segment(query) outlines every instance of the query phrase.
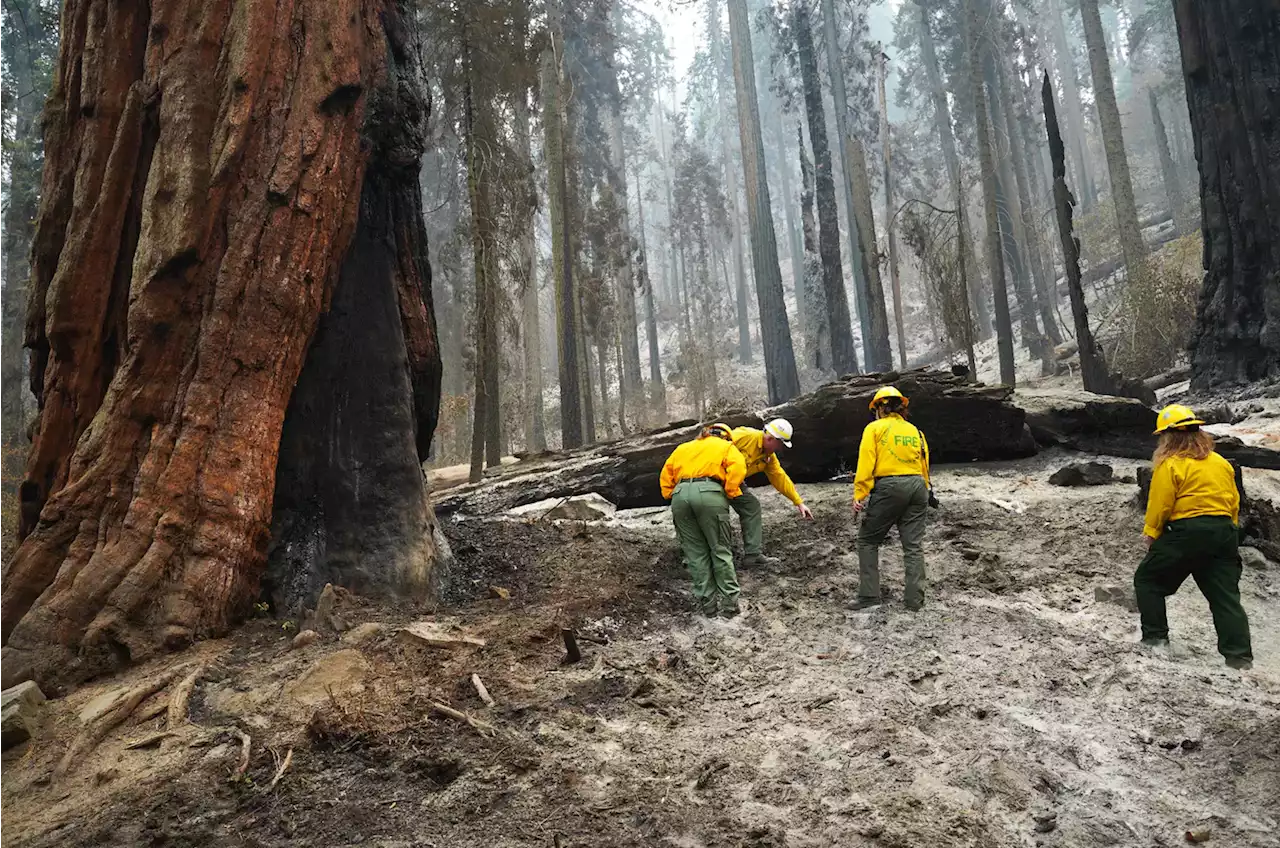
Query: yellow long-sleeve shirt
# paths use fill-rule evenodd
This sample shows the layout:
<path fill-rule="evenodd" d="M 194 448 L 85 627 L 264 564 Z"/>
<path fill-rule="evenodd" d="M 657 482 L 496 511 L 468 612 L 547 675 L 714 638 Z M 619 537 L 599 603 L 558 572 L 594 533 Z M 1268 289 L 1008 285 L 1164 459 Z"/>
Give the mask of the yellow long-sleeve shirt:
<path fill-rule="evenodd" d="M 741 493 L 741 485 L 746 475 L 746 467 L 742 454 L 730 441 L 714 436 L 694 440 L 680 445 L 674 450 L 665 463 L 660 476 L 661 491 L 665 499 L 670 499 L 678 482 L 685 479 L 704 477 L 712 477 L 723 482 L 726 495 L 730 498 L 737 498 Z"/>
<path fill-rule="evenodd" d="M 1161 536 L 1169 522 L 1187 518 L 1215 515 L 1229 516 L 1238 525 L 1240 497 L 1235 482 L 1234 468 L 1216 452 L 1212 452 L 1203 460 L 1183 455 L 1174 456 L 1165 460 L 1154 470 L 1150 488 L 1144 525 L 1144 534 L 1154 539 Z"/>
<path fill-rule="evenodd" d="M 861 442 L 855 480 L 854 501 L 862 501 L 869 495 L 877 478 L 887 476 L 918 475 L 923 477 L 927 486 L 931 486 L 929 475 L 928 449 L 924 434 L 898 414 L 891 414 L 866 425 Z"/>
<path fill-rule="evenodd" d="M 746 427 L 739 427 L 732 430 L 733 442 L 744 457 L 747 478 L 756 473 L 763 472 L 774 488 L 796 505 L 802 504 L 803 500 L 775 455 L 764 451 L 764 432 L 758 429 Z"/>

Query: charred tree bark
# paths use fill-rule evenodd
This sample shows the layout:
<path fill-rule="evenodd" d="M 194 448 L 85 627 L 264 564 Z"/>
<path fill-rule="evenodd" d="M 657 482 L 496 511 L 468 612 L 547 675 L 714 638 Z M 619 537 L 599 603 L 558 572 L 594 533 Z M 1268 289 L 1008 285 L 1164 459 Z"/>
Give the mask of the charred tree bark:
<path fill-rule="evenodd" d="M 1178 177 L 1176 168 L 1170 150 L 1168 135 L 1159 109 L 1158 100 L 1154 89 L 1147 89 L 1152 113 L 1153 128 L 1160 165 L 1162 180 L 1172 216 L 1175 232 L 1186 232 L 1190 229 L 1187 219 L 1187 206 Z"/>
<path fill-rule="evenodd" d="M 1050 77 L 1046 71 L 1043 82 L 1042 98 L 1054 179 L 1053 188 L 1057 222 L 1064 260 L 1064 269 L 1072 311 L 1084 388 L 1089 391 L 1101 393 L 1109 390 L 1111 381 L 1103 355 L 1091 332 L 1081 281 L 1079 262 L 1079 243 L 1073 232 L 1072 211 L 1075 201 L 1066 184 L 1066 166 L 1064 145 L 1059 128 Z"/>
<path fill-rule="evenodd" d="M 895 213 L 891 161 L 890 127 L 885 92 L 885 64 L 887 57 L 880 49 L 876 58 L 883 170 L 883 187 L 886 205 L 885 220 L 892 295 L 895 315 L 896 340 L 898 344 L 900 365 L 905 369 L 907 357 L 905 342 L 903 303 L 898 267 L 896 241 L 893 223 Z"/>
<path fill-rule="evenodd" d="M 752 253 L 769 400 L 773 403 L 779 403 L 799 394 L 799 382 L 784 297 L 769 193 L 754 71 L 750 29 L 747 17 L 746 0 L 729 0 L 728 6 L 741 142 L 744 165 L 749 224 L 752 236 Z"/>
<path fill-rule="evenodd" d="M 824 375 L 832 372 L 832 357 L 828 322 L 826 320 L 826 298 L 822 280 L 823 266 L 819 255 L 817 228 L 814 211 L 814 169 L 805 152 L 802 130 L 797 126 L 797 134 L 802 178 L 801 213 L 805 253 L 804 270 L 797 292 L 799 302 L 798 309 L 804 319 L 800 322 L 804 343 L 804 360 L 807 367 Z"/>
<path fill-rule="evenodd" d="M 347 540 L 381 570 L 341 572 L 396 591 L 425 592 L 436 552 L 418 459 L 427 455 L 438 409 L 440 370 L 416 174 L 425 142 L 427 105 L 411 29 L 397 4 L 337 2 L 280 8 L 275 3 L 169 2 L 100 10 L 98 2 L 72 0 L 65 8 L 57 79 L 47 112 L 45 190 L 36 238 L 30 344 L 38 352 L 41 417 L 23 491 L 28 534 L 3 577 L 4 676 L 74 679 L 227 629 L 256 598 L 264 567 L 286 411 L 300 377 L 309 342 L 331 297 L 339 312 L 357 284 L 362 318 L 351 321 L 365 357 L 345 367 L 396 377 L 368 390 L 378 423 L 340 417 L 330 425 L 353 442 L 326 463 L 373 456 L 393 478 L 383 491 L 390 510 L 372 540 Z M 391 562 L 365 555 L 365 545 L 393 556 Z M 347 369 L 323 381 L 351 380 Z M 329 36 L 295 40 L 298 31 Z"/>
<path fill-rule="evenodd" d="M 1205 274 L 1191 346 L 1192 386 L 1197 389 L 1280 378 L 1280 216 L 1280 156 L 1280 107 L 1274 94 L 1280 81 L 1280 8 L 1258 0 L 1222 0 L 1211 5 L 1178 0 L 1175 8 L 1196 157 L 1199 164 Z"/>
<path fill-rule="evenodd" d="M 542 366 L 541 315 L 539 304 L 536 238 L 536 189 L 531 151 L 531 138 L 527 88 L 522 85 L 513 98 L 514 133 L 517 155 L 528 173 L 524 186 L 528 196 L 518 207 L 523 217 L 519 225 L 518 266 L 521 290 L 522 326 L 522 346 L 524 369 L 524 438 L 526 451 L 546 451 L 544 386 Z"/>
<path fill-rule="evenodd" d="M 650 375 L 650 398 L 653 411 L 659 421 L 666 419 L 667 412 L 665 386 L 662 377 L 658 343 L 655 297 L 647 263 L 646 233 L 643 204 L 644 198 L 637 171 L 636 191 L 639 231 L 640 237 L 636 263 L 637 271 L 637 283 L 644 296 L 646 312 L 646 334 Z"/>
<path fill-rule="evenodd" d="M 833 367 L 837 374 L 857 373 L 859 369 L 841 263 L 837 205 L 821 87 L 808 12 L 804 1 L 792 6 L 792 19 L 802 80 L 810 140 L 814 155 L 814 176 L 818 226 L 818 247 L 822 262 L 822 282 L 825 298 L 826 312 L 816 317 L 826 322 Z"/>
<path fill-rule="evenodd" d="M 970 77 L 969 81 L 974 105 L 974 116 L 984 199 L 984 216 L 986 220 L 986 251 L 992 282 L 1001 381 L 1010 386 L 1015 385 L 1016 377 L 1011 321 L 1001 249 L 1000 222 L 997 213 L 997 185 L 986 99 L 980 70 L 978 49 L 976 44 L 977 14 L 974 0 L 965 0 L 965 13 L 963 17 L 964 40 Z"/>
<path fill-rule="evenodd" d="M 1096 104 L 1110 178 L 1112 199 L 1115 207 L 1118 234 L 1128 274 L 1133 274 L 1145 259 L 1147 252 L 1138 219 L 1123 136 L 1121 120 L 1116 100 L 1108 53 L 1097 0 L 1080 0 L 1080 9 L 1085 39 L 1087 44 Z"/>

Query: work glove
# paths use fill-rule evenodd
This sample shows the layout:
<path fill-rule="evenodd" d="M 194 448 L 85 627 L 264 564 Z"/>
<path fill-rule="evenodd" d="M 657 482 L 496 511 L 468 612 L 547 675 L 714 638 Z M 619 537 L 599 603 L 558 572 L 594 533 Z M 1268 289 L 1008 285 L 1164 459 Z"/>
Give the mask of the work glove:
<path fill-rule="evenodd" d="M 940 503 L 935 494 L 932 490 L 929 490 L 928 499 L 928 507 L 935 509 L 939 509 Z"/>

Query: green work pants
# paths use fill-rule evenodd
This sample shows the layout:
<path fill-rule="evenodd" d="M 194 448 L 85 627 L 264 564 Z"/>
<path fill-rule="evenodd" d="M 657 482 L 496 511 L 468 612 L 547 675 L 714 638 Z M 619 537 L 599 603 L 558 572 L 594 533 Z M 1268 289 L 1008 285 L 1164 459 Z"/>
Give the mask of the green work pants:
<path fill-rule="evenodd" d="M 735 610 L 740 590 L 732 558 L 730 502 L 719 483 L 708 481 L 691 481 L 677 483 L 671 502 L 672 517 L 685 560 L 693 583 L 693 592 L 703 613 L 713 616 L 718 609 Z"/>
<path fill-rule="evenodd" d="M 877 478 L 863 513 L 857 539 L 857 550 L 860 569 L 859 598 L 878 599 L 880 595 L 879 548 L 892 527 L 897 526 L 902 545 L 905 575 L 904 601 L 908 604 L 922 603 L 924 598 L 925 569 L 923 547 L 928 499 L 928 490 L 921 476 L 897 476 Z"/>
<path fill-rule="evenodd" d="M 740 520 L 744 551 L 744 559 L 762 554 L 763 535 L 762 506 L 758 498 L 747 489 L 744 485 L 740 496 L 729 501 L 730 505 L 737 514 Z"/>
<path fill-rule="evenodd" d="M 1163 534 L 1152 543 L 1134 575 L 1134 586 L 1144 639 L 1167 639 L 1169 631 L 1165 598 L 1175 594 L 1188 576 L 1192 577 L 1209 604 L 1218 640 L 1218 650 L 1226 658 L 1252 659 L 1248 619 L 1240 601 L 1239 584 L 1242 568 L 1238 552 L 1238 534 L 1234 524 L 1228 516 L 1204 516 L 1172 521 Z"/>

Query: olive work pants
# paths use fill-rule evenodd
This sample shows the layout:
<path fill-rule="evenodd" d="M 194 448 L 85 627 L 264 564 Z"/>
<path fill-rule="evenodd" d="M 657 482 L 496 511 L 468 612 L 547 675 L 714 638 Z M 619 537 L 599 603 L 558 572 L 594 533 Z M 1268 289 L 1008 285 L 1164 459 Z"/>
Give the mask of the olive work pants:
<path fill-rule="evenodd" d="M 693 584 L 693 592 L 703 614 L 714 615 L 719 609 L 736 610 L 740 590 L 733 562 L 731 543 L 732 536 L 729 500 L 720 484 L 709 481 L 690 481 L 677 483 L 671 502 L 671 512 L 678 538 Z"/>
<path fill-rule="evenodd" d="M 905 580 L 904 603 L 920 604 L 924 601 L 925 571 L 923 547 L 928 499 L 928 490 L 921 476 L 892 476 L 877 479 L 862 516 L 857 538 L 857 548 L 860 570 L 858 598 L 878 599 L 880 594 L 879 549 L 891 528 L 898 527 L 903 553 Z"/>
<path fill-rule="evenodd" d="M 1202 516 L 1170 522 L 1162 535 L 1153 542 L 1135 572 L 1134 586 L 1144 639 L 1167 639 L 1169 632 L 1165 598 L 1176 593 L 1187 577 L 1191 576 L 1208 602 L 1218 639 L 1218 651 L 1226 658 L 1252 659 L 1249 623 L 1240 599 L 1239 584 L 1242 568 L 1238 552 L 1238 535 L 1236 526 L 1228 516 Z"/>
<path fill-rule="evenodd" d="M 758 498 L 744 485 L 740 496 L 729 501 L 732 508 L 739 516 L 743 541 L 744 560 L 762 554 L 763 536 L 762 506 Z"/>

